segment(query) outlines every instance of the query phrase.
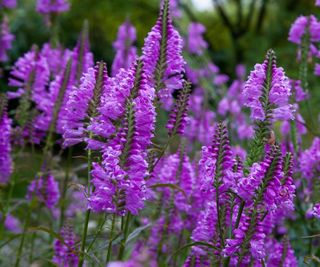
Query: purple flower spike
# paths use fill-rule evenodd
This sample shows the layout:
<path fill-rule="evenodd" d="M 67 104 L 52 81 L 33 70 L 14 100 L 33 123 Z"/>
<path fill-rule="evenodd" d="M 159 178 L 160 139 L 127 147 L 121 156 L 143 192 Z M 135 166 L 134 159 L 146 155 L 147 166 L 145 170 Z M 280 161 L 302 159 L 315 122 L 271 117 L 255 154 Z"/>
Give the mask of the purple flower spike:
<path fill-rule="evenodd" d="M 68 97 L 66 108 L 66 114 L 63 129 L 64 145 L 65 147 L 77 144 L 89 138 L 89 132 L 88 128 L 98 115 L 98 107 L 100 106 L 101 96 L 105 93 L 108 78 L 106 66 L 102 61 L 93 68 L 89 68 L 88 72 L 83 75 L 81 79 L 79 88 L 77 87 L 73 87 Z"/>
<path fill-rule="evenodd" d="M 27 197 L 30 201 L 33 197 L 37 197 L 39 201 L 43 203 L 48 209 L 53 210 L 54 206 L 58 203 L 60 196 L 59 187 L 58 183 L 51 174 L 46 174 L 48 175 L 43 175 L 39 177 L 37 176 L 31 183 L 28 187 L 28 190 Z"/>
<path fill-rule="evenodd" d="M 208 46 L 208 43 L 203 39 L 202 35 L 205 33 L 206 29 L 201 23 L 193 23 L 195 22 L 191 23 L 190 24 L 188 28 L 188 38 L 187 42 L 188 46 L 188 51 L 193 54 L 200 55 L 202 55 L 204 51 Z"/>
<path fill-rule="evenodd" d="M 275 55 L 273 51 L 269 50 L 263 63 L 264 64 L 256 64 L 255 69 L 251 72 L 245 85 L 242 94 L 244 101 L 244 105 L 251 109 L 251 119 L 261 121 L 270 119 L 273 120 L 286 120 L 294 118 L 293 111 L 293 106 L 289 104 L 289 98 L 291 94 L 291 87 L 288 79 L 285 75 L 284 71 L 281 67 L 277 67 Z"/>
<path fill-rule="evenodd" d="M 70 226 L 65 226 L 61 229 L 60 234 L 61 238 L 62 236 L 64 243 L 60 240 L 55 240 L 54 243 L 54 253 L 55 253 L 52 261 L 57 265 L 63 267 L 74 267 L 78 266 L 78 255 L 76 254 L 77 250 L 76 241 L 76 237 L 72 230 Z"/>
<path fill-rule="evenodd" d="M 146 38 L 144 46 L 142 49 L 143 52 L 142 59 L 144 63 L 146 72 L 150 86 L 155 88 L 157 96 L 164 105 L 165 108 L 169 108 L 172 103 L 172 97 L 171 95 L 174 90 L 182 88 L 183 82 L 182 76 L 185 71 L 185 62 L 182 56 L 183 41 L 179 34 L 173 26 L 170 16 L 169 4 L 170 0 L 165 0 L 159 17 L 156 24 Z"/>
<path fill-rule="evenodd" d="M 175 104 L 174 107 L 169 116 L 170 117 L 169 119 L 166 127 L 170 136 L 173 135 L 178 134 L 183 135 L 185 127 L 187 123 L 188 110 L 190 93 L 191 89 L 191 85 L 189 82 L 185 82 L 183 88 L 180 92 L 178 98 L 178 99 Z"/>
<path fill-rule="evenodd" d="M 136 59 L 137 55 L 137 50 L 135 46 L 134 47 L 134 43 L 136 40 L 136 30 L 132 24 L 128 21 L 126 21 L 119 27 L 117 39 L 113 44 L 113 46 L 116 52 L 115 58 L 114 58 L 112 66 L 112 76 L 115 76 L 118 72 L 120 68 L 129 69 L 129 68 Z"/>
<path fill-rule="evenodd" d="M 92 174 L 92 182 L 95 186 L 95 190 L 89 198 L 89 207 L 97 212 L 104 211 L 123 215 L 129 212 L 135 215 L 142 209 L 146 198 L 146 187 L 144 177 L 148 175 L 148 165 L 146 161 L 147 155 L 147 148 L 151 143 L 155 122 L 155 112 L 153 104 L 154 92 L 147 82 L 143 67 L 142 62 L 138 61 L 127 73 L 120 71 L 116 77 L 110 79 L 110 83 L 107 91 L 112 89 L 105 95 L 100 109 L 101 115 L 107 120 L 119 121 L 121 125 L 118 130 L 114 129 L 116 136 L 104 146 L 102 160 L 102 164 L 94 164 Z M 113 92 L 112 88 L 117 88 Z M 123 79 L 118 80 L 121 76 Z"/>
<path fill-rule="evenodd" d="M 36 9 L 39 13 L 45 14 L 54 13 L 59 13 L 68 11 L 70 7 L 68 0 L 37 0 L 37 4 Z"/>
<path fill-rule="evenodd" d="M 4 62 L 8 60 L 7 52 L 11 49 L 12 45 L 12 41 L 15 39 L 14 35 L 11 34 L 9 30 L 9 26 L 7 17 L 4 17 L 1 23 L 0 28 L 0 62 Z"/>
<path fill-rule="evenodd" d="M 0 96 L 0 150 L 0 184 L 5 184 L 7 183 L 12 172 L 13 167 L 12 160 L 10 155 L 11 149 L 10 139 L 11 125 L 11 119 L 9 119 L 7 114 L 6 107 L 6 102 L 4 96 Z"/>

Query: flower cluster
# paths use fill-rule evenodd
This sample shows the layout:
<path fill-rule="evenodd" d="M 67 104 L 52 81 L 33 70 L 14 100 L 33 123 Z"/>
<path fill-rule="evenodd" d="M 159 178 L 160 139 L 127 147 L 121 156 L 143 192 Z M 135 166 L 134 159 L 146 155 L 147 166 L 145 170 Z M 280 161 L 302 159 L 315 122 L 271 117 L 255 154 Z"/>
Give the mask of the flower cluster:
<path fill-rule="evenodd" d="M 4 97 L 0 95 L 0 133 L 1 131 L 0 140 L 0 184 L 4 184 L 8 182 L 9 179 L 13 169 L 13 165 L 10 153 L 11 151 L 10 134 L 11 136 L 11 125 L 12 121 L 8 117 L 5 98 Z"/>
<path fill-rule="evenodd" d="M 291 94 L 291 89 L 289 80 L 285 75 L 283 68 L 276 66 L 276 60 L 274 52 L 271 49 L 267 54 L 265 60 L 262 64 L 256 64 L 253 71 L 252 70 L 244 86 L 243 93 L 244 105 L 251 109 L 251 118 L 254 120 L 284 120 L 293 119 L 293 107 L 289 103 L 289 98 Z"/>
<path fill-rule="evenodd" d="M 171 106 L 172 100 L 171 95 L 173 91 L 182 88 L 182 78 L 184 71 L 185 62 L 182 56 L 183 41 L 176 29 L 174 27 L 170 15 L 170 0 L 164 0 L 163 6 L 156 24 L 148 34 L 142 49 L 143 53 L 142 59 L 145 65 L 146 75 L 149 85 L 155 88 L 157 96 L 167 108 Z"/>
<path fill-rule="evenodd" d="M 137 50 L 135 46 L 134 47 L 134 43 L 136 40 L 136 30 L 132 24 L 128 21 L 126 21 L 119 27 L 118 32 L 117 40 L 113 43 L 113 46 L 116 52 L 115 58 L 114 58 L 112 66 L 112 76 L 116 75 L 120 68 L 128 69 L 137 57 Z"/>

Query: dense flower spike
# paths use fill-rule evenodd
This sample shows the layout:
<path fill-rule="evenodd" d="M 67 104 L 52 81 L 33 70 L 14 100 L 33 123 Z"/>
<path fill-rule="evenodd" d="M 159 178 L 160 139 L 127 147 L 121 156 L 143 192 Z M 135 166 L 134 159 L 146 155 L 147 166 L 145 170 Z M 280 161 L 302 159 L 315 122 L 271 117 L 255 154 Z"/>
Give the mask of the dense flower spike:
<path fill-rule="evenodd" d="M 156 92 L 157 96 L 167 108 L 171 105 L 172 99 L 171 95 L 174 90 L 182 88 L 182 76 L 184 72 L 184 67 L 185 63 L 182 54 L 183 41 L 179 34 L 173 26 L 170 16 L 170 0 L 165 0 L 159 17 L 157 23 L 148 34 L 143 49 L 142 48 L 143 54 L 142 58 L 144 63 L 148 80 L 150 86 L 154 87 Z"/>
<path fill-rule="evenodd" d="M 202 35 L 205 33 L 206 29 L 201 23 L 197 23 L 193 22 L 188 26 L 188 40 L 187 38 L 188 51 L 193 54 L 200 55 L 202 55 L 204 50 L 208 47 L 208 43 L 203 39 Z"/>
<path fill-rule="evenodd" d="M 284 70 L 280 67 L 276 67 L 276 59 L 273 51 L 269 50 L 263 63 L 264 64 L 256 64 L 254 69 L 250 74 L 244 88 L 243 93 L 244 105 L 251 108 L 251 119 L 260 121 L 267 120 L 284 120 L 293 119 L 293 108 L 289 103 L 289 98 L 291 94 L 291 88 L 289 83 L 289 79 L 285 76 Z"/>
<path fill-rule="evenodd" d="M 233 162 L 231 157 L 232 153 L 229 141 L 228 132 L 225 124 L 219 123 L 216 127 L 212 145 L 208 146 L 202 147 L 202 157 L 199 163 L 199 167 L 200 181 L 202 188 L 203 192 L 212 192 L 214 186 L 218 188 L 223 183 L 223 191 L 232 186 L 232 179 L 233 179 L 231 171 L 232 170 Z"/>
<path fill-rule="evenodd" d="M 63 127 L 67 118 L 66 103 L 67 105 L 68 96 L 74 84 L 71 78 L 71 60 L 69 59 L 66 65 L 60 73 L 55 78 L 50 84 L 49 89 L 48 98 L 44 99 L 41 110 L 40 114 L 36 117 L 34 123 L 34 127 L 41 130 L 45 132 L 53 133 L 55 131 L 59 133 L 63 133 Z"/>
<path fill-rule="evenodd" d="M 20 97 L 19 101 L 19 105 L 16 111 L 15 119 L 17 120 L 18 124 L 17 130 L 20 137 L 28 138 L 32 143 L 39 143 L 44 134 L 45 130 L 38 124 L 38 113 L 43 112 L 48 104 L 49 98 L 50 97 L 47 91 L 47 87 L 50 76 L 50 72 L 47 60 L 42 54 L 38 52 L 36 47 L 33 47 L 33 49 L 27 53 L 16 62 L 9 79 L 9 85 L 19 88 L 16 92 L 9 92 L 8 94 L 9 98 L 13 98 Z M 32 110 L 33 106 L 36 108 Z"/>
<path fill-rule="evenodd" d="M 136 40 L 136 30 L 132 24 L 127 20 L 121 25 L 120 26 L 118 30 L 117 40 L 113 43 L 113 48 L 115 49 L 116 53 L 115 57 L 112 64 L 112 76 L 115 76 L 118 72 L 120 68 L 128 69 L 131 65 L 136 59 L 137 55 L 137 50 L 134 44 Z"/>
<path fill-rule="evenodd" d="M 8 181 L 12 172 L 13 166 L 13 165 L 10 153 L 11 151 L 10 137 L 11 127 L 11 119 L 8 118 L 7 112 L 6 101 L 4 95 L 0 95 L 0 148 L 0 184 L 6 184 Z"/>
<path fill-rule="evenodd" d="M 28 188 L 28 192 L 27 197 L 30 201 L 33 197 L 37 197 L 39 201 L 43 203 L 48 209 L 53 211 L 54 206 L 57 204 L 60 197 L 59 186 L 53 175 L 49 174 L 44 174 L 40 176 L 36 176 L 34 180 L 31 183 Z"/>
<path fill-rule="evenodd" d="M 4 16 L 0 26 L 0 62 L 4 62 L 8 60 L 8 56 L 7 54 L 8 50 L 10 50 L 12 46 L 12 42 L 15 38 L 14 35 L 11 34 L 9 30 L 8 18 Z"/>
<path fill-rule="evenodd" d="M 188 82 L 184 82 L 183 88 L 179 93 L 179 95 L 174 107 L 169 116 L 171 116 L 170 117 L 166 126 L 167 129 L 170 136 L 177 134 L 183 135 L 186 126 L 187 120 L 189 100 L 191 89 L 191 84 Z"/>
<path fill-rule="evenodd" d="M 78 259 L 76 243 L 76 237 L 71 228 L 68 224 L 62 228 L 60 232 L 60 235 L 63 240 L 55 240 L 54 243 L 54 252 L 53 263 L 57 265 L 57 266 L 66 267 L 74 267 L 78 266 Z"/>
<path fill-rule="evenodd" d="M 95 120 L 98 114 L 98 110 L 102 96 L 105 92 L 108 78 L 107 73 L 106 66 L 103 62 L 99 62 L 94 68 L 89 68 L 87 73 L 82 76 L 79 87 L 73 87 L 69 94 L 66 106 L 66 114 L 63 128 L 64 146 L 68 146 L 76 144 L 90 138 L 90 127 Z"/>
<path fill-rule="evenodd" d="M 112 91 L 105 96 L 105 106 L 100 109 L 102 115 L 106 111 L 110 119 L 116 120 L 124 116 L 124 127 L 118 130 L 115 138 L 104 146 L 102 164 L 94 164 L 92 174 L 95 190 L 89 199 L 89 207 L 96 211 L 104 211 L 123 215 L 128 211 L 135 215 L 143 206 L 146 195 L 146 191 L 144 177 L 148 175 L 146 158 L 147 156 L 147 147 L 150 145 L 153 135 L 155 119 L 155 112 L 153 104 L 154 92 L 152 88 L 148 85 L 144 71 L 142 62 L 138 61 L 128 72 L 127 77 L 131 79 L 131 83 L 123 83 L 124 87 L 117 87 L 121 90 Z M 111 90 L 115 81 L 118 81 L 119 77 L 111 78 Z M 118 101 L 117 106 L 114 105 L 117 98 L 112 97 L 118 97 Z M 124 76 L 121 71 L 117 76 Z M 125 107 L 120 107 L 122 102 Z"/>
<path fill-rule="evenodd" d="M 70 6 L 68 0 L 37 0 L 37 4 L 36 8 L 38 12 L 43 14 L 58 13 L 65 12 L 69 10 Z"/>

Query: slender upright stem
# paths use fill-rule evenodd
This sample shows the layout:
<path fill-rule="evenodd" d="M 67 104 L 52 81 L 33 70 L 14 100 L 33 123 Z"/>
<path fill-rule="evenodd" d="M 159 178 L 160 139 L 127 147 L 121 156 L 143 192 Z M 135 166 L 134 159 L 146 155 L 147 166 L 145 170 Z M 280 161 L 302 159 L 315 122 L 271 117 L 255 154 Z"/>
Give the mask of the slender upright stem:
<path fill-rule="evenodd" d="M 116 214 L 114 212 L 112 219 L 111 229 L 110 233 L 109 242 L 107 253 L 106 262 L 107 264 L 110 260 L 111 256 L 112 244 L 113 240 L 113 236 L 115 225 L 116 218 Z"/>
<path fill-rule="evenodd" d="M 66 167 L 65 174 L 65 178 L 63 182 L 62 194 L 61 197 L 60 216 L 60 228 L 62 227 L 64 222 L 65 216 L 66 200 L 66 196 L 68 184 L 70 176 L 70 169 L 72 157 L 72 147 L 68 149 L 68 153 Z"/>
<path fill-rule="evenodd" d="M 29 213 L 28 211 L 27 216 L 25 220 L 24 225 L 22 236 L 20 242 L 19 248 L 18 249 L 16 258 L 15 267 L 19 267 L 20 266 L 20 262 L 23 250 L 25 239 L 27 229 L 29 225 L 30 217 L 32 212 L 32 208 L 31 206 Z"/>
<path fill-rule="evenodd" d="M 129 227 L 131 216 L 129 212 L 126 217 L 127 217 L 125 222 L 124 231 L 124 236 L 121 242 L 119 251 L 118 260 L 123 260 L 125 249 L 126 244 L 128 235 L 129 233 Z"/>
<path fill-rule="evenodd" d="M 86 242 L 88 227 L 88 225 L 90 217 L 91 210 L 89 208 L 86 212 L 85 220 L 84 225 L 82 237 L 81 247 L 79 263 L 78 262 L 78 267 L 82 267 L 83 265 L 84 259 L 84 255 Z M 92 151 L 89 149 L 87 153 L 88 167 L 87 165 L 88 172 L 87 191 L 88 196 L 90 196 L 91 184 L 91 174 L 92 156 Z M 89 138 L 93 137 L 92 136 L 92 133 L 90 131 Z"/>

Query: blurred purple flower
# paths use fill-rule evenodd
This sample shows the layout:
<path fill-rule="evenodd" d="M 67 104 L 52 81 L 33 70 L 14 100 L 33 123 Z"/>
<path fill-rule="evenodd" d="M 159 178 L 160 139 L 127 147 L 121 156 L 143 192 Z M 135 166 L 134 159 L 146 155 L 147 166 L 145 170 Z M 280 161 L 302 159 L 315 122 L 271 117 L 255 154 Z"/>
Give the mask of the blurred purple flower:
<path fill-rule="evenodd" d="M 63 241 L 59 240 L 55 240 L 54 243 L 54 255 L 52 260 L 54 264 L 58 265 L 60 267 L 74 267 L 78 266 L 78 259 L 76 241 L 76 237 L 72 230 L 70 226 L 64 226 L 60 231 L 60 236 L 62 237 Z"/>
<path fill-rule="evenodd" d="M 118 31 L 117 40 L 113 43 L 113 47 L 116 52 L 116 54 L 112 64 L 112 76 L 115 76 L 118 72 L 120 68 L 129 69 L 134 61 L 136 60 L 137 56 L 137 50 L 133 43 L 136 41 L 136 30 L 134 26 L 127 20 L 119 27 Z"/>
<path fill-rule="evenodd" d="M 0 95 L 0 134 L 0 184 L 6 184 L 8 181 L 13 170 L 13 165 L 10 153 L 11 151 L 10 135 L 11 131 L 11 125 L 12 121 L 8 118 L 5 101 Z"/>
<path fill-rule="evenodd" d="M 59 13 L 68 11 L 70 7 L 68 0 L 37 0 L 37 4 L 36 9 L 39 13 L 45 14 L 54 13 Z"/>
<path fill-rule="evenodd" d="M 9 30 L 8 18 L 5 16 L 4 16 L 0 26 L 0 62 L 4 62 L 8 60 L 8 56 L 7 53 L 12 47 L 12 42 L 15 38 L 14 35 L 11 34 Z"/>
<path fill-rule="evenodd" d="M 204 51 L 208 46 L 208 43 L 204 40 L 202 35 L 205 33 L 206 29 L 201 23 L 197 23 L 193 22 L 189 24 L 188 29 L 187 48 L 188 52 L 194 54 L 198 55 L 202 55 Z"/>
<path fill-rule="evenodd" d="M 36 176 L 36 178 L 32 181 L 28 187 L 27 199 L 31 200 L 33 197 L 37 197 L 39 201 L 43 203 L 50 210 L 52 210 L 56 204 L 57 204 L 60 197 L 59 186 L 53 175 L 49 174 L 46 175 Z"/>

